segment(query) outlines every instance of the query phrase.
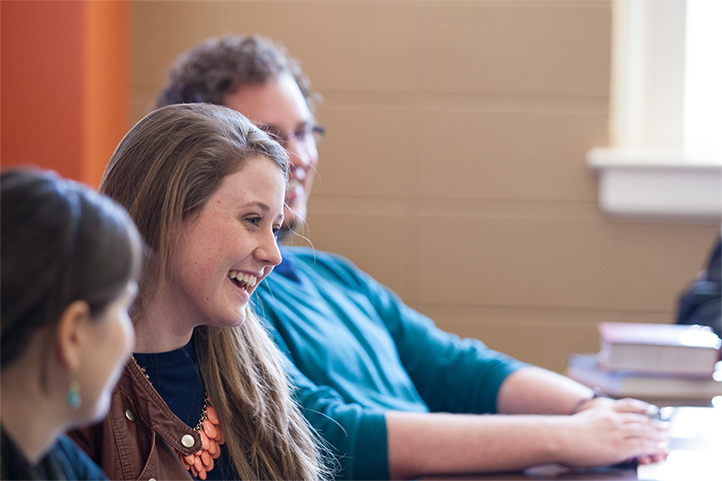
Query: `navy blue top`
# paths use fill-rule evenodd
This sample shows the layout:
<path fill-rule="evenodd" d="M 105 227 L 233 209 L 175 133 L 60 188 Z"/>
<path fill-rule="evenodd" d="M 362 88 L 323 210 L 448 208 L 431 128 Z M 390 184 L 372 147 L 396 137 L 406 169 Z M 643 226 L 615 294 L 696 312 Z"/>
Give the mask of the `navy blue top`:
<path fill-rule="evenodd" d="M 135 353 L 134 357 L 139 366 L 143 368 L 153 386 L 174 414 L 188 426 L 195 427 L 199 422 L 202 412 L 205 392 L 205 388 L 198 364 L 193 337 L 190 342 L 177 350 L 159 353 Z M 214 461 L 214 468 L 207 475 L 207 480 L 218 480 L 236 478 L 228 452 L 225 445 L 221 445 L 221 456 Z M 230 472 L 234 474 L 230 476 L 222 474 Z"/>
<path fill-rule="evenodd" d="M 24 455 L 3 429 L 1 433 L 0 464 L 0 479 L 11 479 L 74 480 L 107 480 L 105 474 L 74 442 L 64 435 L 59 436 L 55 444 L 51 447 L 38 464 L 32 464 L 27 461 Z"/>

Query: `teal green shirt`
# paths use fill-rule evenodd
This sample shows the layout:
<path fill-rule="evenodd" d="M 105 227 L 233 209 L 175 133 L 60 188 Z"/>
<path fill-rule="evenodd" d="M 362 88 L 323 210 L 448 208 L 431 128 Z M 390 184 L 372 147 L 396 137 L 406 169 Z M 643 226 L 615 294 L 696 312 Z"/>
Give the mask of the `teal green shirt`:
<path fill-rule="evenodd" d="M 431 320 L 407 306 L 392 292 L 340 256 L 299 247 L 282 249 L 284 261 L 257 289 L 256 312 L 270 322 L 270 332 L 293 363 L 289 368 L 298 399 L 308 420 L 330 444 L 341 465 L 340 477 L 351 479 L 389 479 L 387 437 L 384 411 L 391 410 L 420 412 L 495 413 L 498 388 L 508 375 L 524 364 L 487 348 L 479 340 L 463 339 L 438 329 Z"/>

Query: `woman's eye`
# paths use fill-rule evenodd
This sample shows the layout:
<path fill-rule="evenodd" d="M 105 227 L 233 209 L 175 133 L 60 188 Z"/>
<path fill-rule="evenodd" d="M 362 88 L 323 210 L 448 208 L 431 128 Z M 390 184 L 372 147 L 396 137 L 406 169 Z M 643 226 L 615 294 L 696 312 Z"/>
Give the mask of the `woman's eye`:
<path fill-rule="evenodd" d="M 280 236 L 281 231 L 281 227 L 279 226 L 274 226 L 273 228 L 273 232 L 274 236 L 278 239 Z"/>
<path fill-rule="evenodd" d="M 259 226 L 261 224 L 262 218 L 260 217 L 249 217 L 245 220 L 255 226 Z"/>

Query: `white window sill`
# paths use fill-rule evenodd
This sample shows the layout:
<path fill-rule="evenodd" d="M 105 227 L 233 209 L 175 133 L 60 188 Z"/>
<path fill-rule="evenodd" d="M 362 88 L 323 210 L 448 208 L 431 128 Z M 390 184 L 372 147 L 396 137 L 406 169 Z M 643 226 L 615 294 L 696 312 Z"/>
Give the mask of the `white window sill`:
<path fill-rule="evenodd" d="M 620 220 L 685 223 L 719 223 L 722 218 L 722 164 L 695 163 L 685 159 L 681 152 L 669 151 L 649 151 L 595 148 L 587 152 L 586 161 L 598 174 L 599 183 L 598 190 L 600 208 L 605 213 Z"/>

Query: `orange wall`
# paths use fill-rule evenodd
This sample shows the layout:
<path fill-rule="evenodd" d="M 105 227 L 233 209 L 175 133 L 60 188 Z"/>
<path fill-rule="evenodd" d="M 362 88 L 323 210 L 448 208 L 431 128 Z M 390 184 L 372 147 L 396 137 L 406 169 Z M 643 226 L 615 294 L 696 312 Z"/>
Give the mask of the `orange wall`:
<path fill-rule="evenodd" d="M 92 2 L 62 1 L 43 2 L 4 1 L 0 4 L 2 89 L 1 93 L 1 166 L 33 165 L 58 171 L 61 175 L 97 186 L 108 158 L 127 129 L 129 86 L 129 52 L 130 8 L 127 1 Z"/>

